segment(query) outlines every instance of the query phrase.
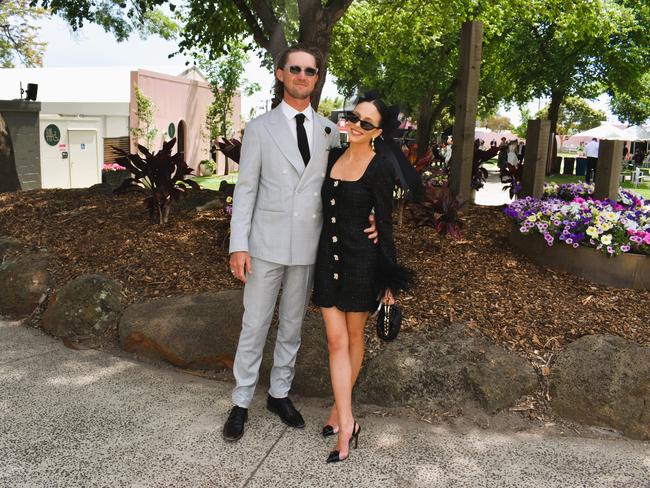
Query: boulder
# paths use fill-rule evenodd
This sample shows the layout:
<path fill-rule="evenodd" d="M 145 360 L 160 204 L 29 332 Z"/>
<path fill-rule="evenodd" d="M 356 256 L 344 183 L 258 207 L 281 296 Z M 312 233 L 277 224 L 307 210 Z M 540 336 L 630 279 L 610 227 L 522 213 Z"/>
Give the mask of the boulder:
<path fill-rule="evenodd" d="M 48 255 L 44 253 L 25 254 L 0 264 L 0 315 L 12 318 L 23 318 L 31 314 L 38 305 L 51 284 L 51 278 L 48 268 Z"/>
<path fill-rule="evenodd" d="M 162 359 L 182 368 L 213 369 L 232 368 L 240 333 L 243 313 L 243 290 L 227 290 L 186 296 L 156 299 L 128 307 L 120 319 L 119 328 L 120 343 L 123 349 L 157 359 Z M 327 341 L 320 313 L 308 312 L 303 324 L 302 341 L 296 363 L 296 374 L 292 384 L 292 393 L 308 396 L 330 396 L 331 392 L 329 378 Z M 259 377 L 259 385 L 268 385 L 277 333 L 277 320 L 273 321 L 267 337 Z"/>
<path fill-rule="evenodd" d="M 4 237 L 0 236 L 0 261 L 3 261 L 8 254 L 14 251 L 20 250 L 24 245 L 18 240 L 14 238 L 8 237 Z"/>
<path fill-rule="evenodd" d="M 487 412 L 492 413 L 512 405 L 523 395 L 535 390 L 537 383 L 537 376 L 531 364 L 524 358 L 504 351 L 492 346 L 486 353 L 485 357 L 481 362 L 467 364 L 464 371 L 466 381 L 474 393 L 474 397 Z"/>
<path fill-rule="evenodd" d="M 560 415 L 588 425 L 611 427 L 620 431 L 626 436 L 637 439 L 650 439 L 650 349 L 616 336 L 606 335 L 589 335 L 581 338 L 568 345 L 558 356 L 557 360 L 551 369 L 549 378 L 553 409 Z"/>
<path fill-rule="evenodd" d="M 292 383 L 291 392 L 299 395 L 311 397 L 330 397 L 332 394 L 329 371 L 329 356 L 324 324 L 320 312 L 308 311 L 303 322 L 301 338 L 301 344 L 296 361 L 295 370 L 295 376 Z M 265 385 L 269 384 L 271 370 L 273 362 L 273 355 L 277 333 L 277 324 L 274 323 L 268 335 L 260 372 L 260 384 Z"/>
<path fill-rule="evenodd" d="M 118 319 L 123 307 L 122 289 L 120 284 L 104 275 L 94 274 L 80 276 L 67 283 L 51 296 L 47 308 L 42 316 L 42 326 L 45 331 L 58 337 L 64 337 L 78 339 L 94 339 L 103 338 L 115 331 Z"/>
<path fill-rule="evenodd" d="M 417 333 L 403 334 L 394 342 L 387 344 L 379 355 L 368 361 L 362 370 L 356 393 L 359 401 L 385 406 L 408 406 L 428 410 L 451 410 L 478 404 L 490 412 L 512 405 L 521 396 L 532 392 L 536 388 L 537 380 L 533 367 L 525 360 L 479 337 L 468 337 L 463 324 L 453 324 L 436 339 L 423 338 Z"/>
<path fill-rule="evenodd" d="M 132 305 L 126 309 L 119 323 L 119 334 L 121 347 L 128 352 L 135 352 L 158 359 L 163 359 L 179 367 L 188 368 L 215 368 L 232 367 L 240 332 L 243 312 L 243 290 L 227 290 L 218 292 L 207 292 L 200 294 L 156 299 L 142 303 Z"/>

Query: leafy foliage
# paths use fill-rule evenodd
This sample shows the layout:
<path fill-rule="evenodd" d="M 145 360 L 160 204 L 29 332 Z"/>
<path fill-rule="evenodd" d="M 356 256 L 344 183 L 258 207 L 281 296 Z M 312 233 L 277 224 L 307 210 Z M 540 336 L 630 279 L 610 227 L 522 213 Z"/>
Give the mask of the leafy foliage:
<path fill-rule="evenodd" d="M 647 28 L 650 18 L 650 10 L 644 0 L 510 0 L 515 15 L 504 18 L 503 33 L 497 46 L 502 59 L 507 61 L 507 75 L 517 87 L 511 94 L 508 100 L 522 104 L 533 98 L 550 98 L 549 117 L 551 121 L 551 131 L 556 132 L 559 110 L 563 100 L 569 96 L 593 99 L 605 91 L 615 97 L 628 92 L 641 76 L 650 70 L 650 32 Z"/>
<path fill-rule="evenodd" d="M 198 63 L 199 68 L 211 85 L 213 97 L 213 102 L 208 109 L 206 116 L 206 127 L 211 141 L 229 137 L 232 130 L 232 117 L 233 109 L 232 100 L 239 89 L 248 97 L 260 89 L 258 83 L 249 83 L 243 75 L 248 56 L 240 42 L 230 47 L 229 53 L 214 60 L 207 59 L 203 54 L 195 53 L 194 56 Z"/>
<path fill-rule="evenodd" d="M 326 97 L 320 101 L 317 112 L 325 117 L 329 117 L 332 111 L 337 110 L 343 109 L 343 100 L 341 97 L 329 98 Z"/>
<path fill-rule="evenodd" d="M 578 97 L 566 97 L 560 106 L 558 116 L 557 130 L 556 133 L 560 135 L 572 135 L 577 133 L 597 126 L 607 118 L 605 113 L 590 106 L 586 100 Z M 536 118 L 549 119 L 549 106 L 545 106 L 536 114 Z"/>
<path fill-rule="evenodd" d="M 495 132 L 499 131 L 510 130 L 514 127 L 509 117 L 505 116 L 498 115 L 494 115 L 482 121 L 482 125 L 487 128 Z"/>
<path fill-rule="evenodd" d="M 504 183 L 503 191 L 508 190 L 510 198 L 516 198 L 520 190 L 521 190 L 523 173 L 523 164 L 519 164 L 514 165 L 507 163 L 505 167 L 501 168 L 500 173 L 501 182 Z"/>
<path fill-rule="evenodd" d="M 166 39 L 172 39 L 179 31 L 178 25 L 158 7 L 166 4 L 168 0 L 78 0 L 73 2 L 66 0 L 29 0 L 32 7 L 39 5 L 66 20 L 75 31 L 83 27 L 86 21 L 96 24 L 103 28 L 105 32 L 112 32 L 118 41 L 124 41 L 133 33 L 137 33 L 142 37 L 153 34 L 159 35 Z M 173 3 L 169 3 L 169 10 L 174 11 L 176 7 Z"/>
<path fill-rule="evenodd" d="M 406 0 L 401 2 L 357 0 L 335 28 L 330 59 L 332 73 L 336 76 L 339 89 L 348 96 L 372 88 L 376 89 L 391 103 L 398 103 L 408 115 L 417 114 L 419 156 L 428 149 L 432 130 L 441 131 L 449 126 L 449 117 L 453 115 L 456 89 L 461 27 L 465 21 L 475 19 L 485 21 L 484 58 L 481 70 L 481 89 L 479 97 L 479 113 L 484 114 L 492 112 L 511 89 L 510 79 L 504 75 L 503 61 L 496 56 L 491 44 L 496 41 L 495 29 L 486 25 L 501 21 L 502 6 L 476 0 L 452 0 L 445 2 L 423 2 L 419 0 Z"/>
<path fill-rule="evenodd" d="M 147 149 L 151 150 L 153 143 L 158 131 L 154 124 L 154 115 L 157 108 L 151 99 L 142 93 L 138 86 L 135 87 L 136 107 L 136 114 L 138 122 L 137 127 L 131 127 L 131 133 L 138 141 L 143 140 Z"/>
<path fill-rule="evenodd" d="M 646 121 L 650 120 L 650 71 L 639 79 L 637 83 L 633 84 L 627 88 L 627 91 L 614 94 L 613 98 L 610 105 L 612 111 L 622 120 L 627 122 L 632 125 L 643 125 Z"/>
<path fill-rule="evenodd" d="M 143 154 L 144 158 L 136 153 L 130 154 L 117 147 L 113 148 L 124 155 L 116 161 L 132 173 L 133 177 L 125 179 L 121 186 L 113 191 L 117 194 L 133 191 L 139 191 L 146 190 L 148 194 L 144 201 L 152 222 L 160 224 L 167 224 L 172 203 L 183 197 L 188 186 L 198 190 L 200 186 L 192 180 L 184 179 L 194 171 L 187 166 L 180 153 L 172 155 L 171 151 L 176 142 L 175 137 L 169 141 L 164 142 L 161 150 L 153 154 L 144 146 L 138 144 L 138 150 Z"/>
<path fill-rule="evenodd" d="M 228 158 L 232 160 L 237 163 L 239 163 L 241 152 L 241 148 L 242 144 L 240 140 L 234 138 L 223 140 L 218 142 L 218 146 L 222 153 Z"/>
<path fill-rule="evenodd" d="M 428 181 L 425 185 L 424 199 L 420 204 L 420 215 L 417 222 L 418 226 L 429 226 L 434 228 L 439 235 L 444 236 L 448 235 L 454 239 L 460 239 L 462 229 L 464 225 L 459 213 L 466 203 L 456 196 L 450 188 L 447 181 L 441 186 L 435 185 L 432 181 Z"/>
<path fill-rule="evenodd" d="M 30 6 L 29 0 L 1 0 L 0 5 L 0 66 L 4 68 L 12 68 L 17 64 L 21 64 L 27 67 L 34 67 L 41 66 L 46 43 L 37 41 L 39 29 L 35 23 L 48 15 L 44 8 Z"/>

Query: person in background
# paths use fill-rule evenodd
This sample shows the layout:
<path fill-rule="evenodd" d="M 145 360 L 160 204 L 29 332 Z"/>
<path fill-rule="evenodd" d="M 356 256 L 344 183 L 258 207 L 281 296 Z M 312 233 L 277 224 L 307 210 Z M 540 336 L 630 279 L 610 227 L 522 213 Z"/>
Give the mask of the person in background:
<path fill-rule="evenodd" d="M 645 158 L 645 154 L 643 150 L 640 146 L 637 146 L 637 147 L 632 158 L 635 167 L 638 167 L 642 166 L 644 158 Z"/>
<path fill-rule="evenodd" d="M 585 151 L 587 159 L 587 170 L 585 178 L 585 183 L 591 183 L 594 181 L 597 168 L 598 156 L 599 148 L 599 144 L 598 139 L 594 138 L 585 145 Z"/>
<path fill-rule="evenodd" d="M 513 166 L 517 165 L 519 161 L 517 153 L 519 145 L 517 140 L 515 139 L 510 142 L 508 146 L 507 163 Z"/>
<path fill-rule="evenodd" d="M 508 144 L 505 137 L 501 137 L 501 140 L 499 145 L 498 160 L 498 165 L 500 170 L 505 170 L 507 164 L 508 158 Z"/>

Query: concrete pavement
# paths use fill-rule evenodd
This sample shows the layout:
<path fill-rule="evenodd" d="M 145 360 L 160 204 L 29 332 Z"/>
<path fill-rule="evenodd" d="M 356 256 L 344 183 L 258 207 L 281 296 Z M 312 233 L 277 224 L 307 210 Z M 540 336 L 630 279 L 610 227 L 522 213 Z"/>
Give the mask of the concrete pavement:
<path fill-rule="evenodd" d="M 612 440 L 557 437 L 456 428 L 367 413 L 361 418 L 362 429 L 358 450 L 352 452 L 349 460 L 336 466 L 323 463 L 334 442 L 319 436 L 320 425 L 326 415 L 325 400 L 295 398 L 308 424 L 304 430 L 291 430 L 264 409 L 264 390 L 260 388 L 250 412 L 246 434 L 240 442 L 228 445 L 221 439 L 221 428 L 230 405 L 231 383 L 209 380 L 94 350 L 74 351 L 35 329 L 0 321 L 0 487 L 349 487 L 538 487 L 650 488 L 650 444 L 617 438 Z"/>

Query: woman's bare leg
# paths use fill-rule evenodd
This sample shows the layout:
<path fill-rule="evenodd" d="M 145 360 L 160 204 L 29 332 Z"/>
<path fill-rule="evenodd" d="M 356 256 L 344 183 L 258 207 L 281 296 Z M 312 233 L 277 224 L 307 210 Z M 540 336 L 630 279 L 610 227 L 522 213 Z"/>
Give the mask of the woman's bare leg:
<path fill-rule="evenodd" d="M 359 375 L 365 352 L 365 326 L 368 316 L 368 312 L 345 312 L 349 342 L 349 350 L 352 374 L 351 379 L 353 388 Z M 332 426 L 336 432 L 338 429 L 338 421 L 336 404 L 334 404 L 331 409 L 326 425 Z"/>
<path fill-rule="evenodd" d="M 329 308 L 321 308 L 327 335 L 329 355 L 330 374 L 339 423 L 339 431 L 337 449 L 341 458 L 347 457 L 349 449 L 348 443 L 353 431 L 353 421 L 351 396 L 352 390 L 352 369 L 350 357 L 348 330 L 345 313 L 334 307 Z"/>

